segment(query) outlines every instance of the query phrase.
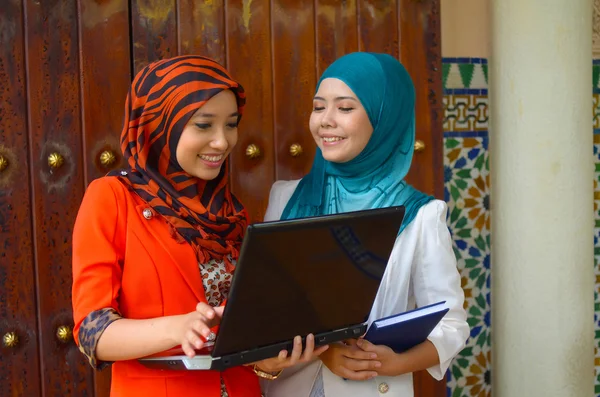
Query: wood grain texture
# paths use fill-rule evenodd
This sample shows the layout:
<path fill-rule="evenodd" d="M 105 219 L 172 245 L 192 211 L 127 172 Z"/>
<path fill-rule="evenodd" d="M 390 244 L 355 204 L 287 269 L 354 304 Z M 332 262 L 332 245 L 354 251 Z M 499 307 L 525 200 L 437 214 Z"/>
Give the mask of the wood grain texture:
<path fill-rule="evenodd" d="M 400 0 L 400 46 L 401 60 L 412 77 L 416 92 L 416 138 L 422 140 L 425 144 L 425 150 L 414 155 L 411 170 L 407 178 L 408 182 L 412 184 L 419 189 L 440 199 L 444 200 L 443 157 L 443 139 L 442 118 L 443 120 L 441 69 L 441 47 L 440 4 L 439 0 L 430 0 L 418 2 L 410 0 Z"/>
<path fill-rule="evenodd" d="M 358 10 L 358 27 L 359 47 L 360 51 L 377 52 L 387 53 L 398 58 L 398 30 L 397 5 L 399 0 L 357 0 Z"/>
<path fill-rule="evenodd" d="M 272 0 L 271 18 L 272 30 L 274 105 L 276 179 L 281 180 L 297 179 L 305 175 L 310 170 L 316 147 L 308 126 L 316 82 L 316 62 L 314 8 L 313 2 L 299 2 L 295 0 Z M 304 152 L 299 157 L 293 157 L 289 154 L 291 144 L 300 144 Z"/>
<path fill-rule="evenodd" d="M 231 155 L 231 180 L 234 193 L 246 206 L 253 222 L 262 221 L 268 202 L 269 193 L 275 174 L 274 138 L 273 127 L 273 105 L 270 22 L 270 0 L 229 0 L 227 10 L 228 52 L 228 68 L 232 74 L 244 87 L 247 97 L 246 108 L 240 125 L 238 143 Z M 246 149 L 251 144 L 256 145 L 261 152 L 259 157 L 253 159 L 246 156 Z"/>
<path fill-rule="evenodd" d="M 178 0 L 178 10 L 179 54 L 184 55 L 191 54 L 205 56 L 213 59 L 223 65 L 226 65 L 226 39 L 225 16 L 225 0 L 200 1 L 194 0 Z"/>
<path fill-rule="evenodd" d="M 130 40 L 129 31 L 129 8 L 127 0 L 112 0 L 100 2 L 93 0 L 79 0 L 80 18 L 80 35 L 81 79 L 84 145 L 85 183 L 89 184 L 92 180 L 102 176 L 112 169 L 125 166 L 121 153 L 119 139 L 123 124 L 124 106 L 131 79 L 131 63 L 129 51 Z M 102 165 L 101 155 L 105 150 L 114 154 L 115 160 L 112 164 Z"/>
<path fill-rule="evenodd" d="M 316 33 L 317 69 L 316 73 L 318 78 L 328 66 L 338 58 L 344 55 L 358 50 L 357 0 L 315 0 L 316 26 Z"/>
<path fill-rule="evenodd" d="M 78 33 L 78 12 L 76 2 L 55 0 L 26 0 L 26 49 L 28 56 L 28 93 L 30 153 L 33 192 L 32 211 L 34 218 L 34 246 L 36 254 L 36 277 L 41 366 L 41 380 L 43 396 L 93 396 L 94 391 L 92 370 L 72 340 L 63 344 L 57 339 L 56 332 L 60 325 L 72 326 L 71 293 L 71 243 L 72 227 L 83 193 L 83 177 Z M 65 159 L 61 167 L 54 169 L 49 166 L 48 158 L 51 153 L 59 153 Z"/>
<path fill-rule="evenodd" d="M 149 63 L 158 60 L 171 57 L 177 55 L 179 46 L 178 42 L 177 17 L 177 0 L 130 0 L 131 6 L 132 57 L 133 67 L 133 74 L 135 74 Z"/>
<path fill-rule="evenodd" d="M 9 0 L 4 2 L 0 16 L 0 99 L 0 155 L 4 159 L 6 167 L 0 173 L 0 380 L 0 395 L 40 396 L 40 380 L 37 324 L 34 276 L 34 263 L 32 245 L 32 229 L 30 207 L 30 181 L 28 152 L 26 90 L 26 71 L 23 29 L 23 9 L 21 0 Z M 15 332 L 18 338 L 17 346 L 10 348 L 4 346 L 1 339 L 7 332 Z"/>

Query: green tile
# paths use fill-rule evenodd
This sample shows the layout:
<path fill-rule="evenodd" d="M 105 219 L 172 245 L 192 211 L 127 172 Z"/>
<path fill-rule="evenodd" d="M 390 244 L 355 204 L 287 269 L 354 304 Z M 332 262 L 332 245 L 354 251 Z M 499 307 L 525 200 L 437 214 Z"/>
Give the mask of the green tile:
<path fill-rule="evenodd" d="M 466 227 L 468 223 L 468 219 L 466 217 L 462 217 L 454 226 L 455 229 L 460 229 Z"/>
<path fill-rule="evenodd" d="M 462 179 L 458 179 L 454 181 L 456 182 L 455 183 L 456 187 L 460 189 L 461 190 L 465 190 L 468 186 L 468 182 Z"/>
<path fill-rule="evenodd" d="M 477 280 L 476 284 L 477 286 L 480 290 L 483 289 L 484 283 L 485 285 L 486 277 L 486 272 L 482 273 Z"/>
<path fill-rule="evenodd" d="M 456 173 L 456 174 L 458 177 L 467 179 L 471 178 L 471 169 L 462 169 L 457 172 Z"/>
<path fill-rule="evenodd" d="M 485 345 L 487 338 L 487 332 L 482 332 L 477 339 L 477 340 L 476 344 L 481 347 L 482 347 Z"/>
<path fill-rule="evenodd" d="M 598 88 L 598 82 L 600 78 L 600 65 L 593 65 L 593 88 Z"/>
<path fill-rule="evenodd" d="M 477 246 L 481 251 L 485 251 L 487 247 L 486 248 L 485 240 L 480 236 L 478 236 L 475 240 L 475 242 Z"/>
<path fill-rule="evenodd" d="M 448 76 L 451 68 L 451 64 L 449 63 L 443 63 L 442 66 L 442 70 L 443 88 L 445 89 Z"/>
<path fill-rule="evenodd" d="M 464 88 L 470 88 L 470 86 L 472 79 L 475 65 L 473 64 L 458 64 L 459 69 L 462 81 L 464 85 Z"/>
<path fill-rule="evenodd" d="M 482 296 L 481 294 L 476 296 L 475 300 L 479 306 L 485 310 L 486 306 L 486 301 L 483 295 Z"/>
<path fill-rule="evenodd" d="M 482 269 L 481 267 L 477 267 L 473 269 L 469 272 L 469 278 L 472 279 L 476 279 L 481 273 Z M 472 309 L 474 307 L 473 305 Z"/>
<path fill-rule="evenodd" d="M 456 358 L 456 362 L 462 369 L 466 368 L 469 366 L 469 362 L 467 359 L 463 358 Z"/>
<path fill-rule="evenodd" d="M 459 367 L 455 365 L 453 366 L 452 367 L 452 374 L 455 379 L 459 379 L 462 377 L 462 373 Z M 460 397 L 460 394 L 459 395 Z"/>
<path fill-rule="evenodd" d="M 465 229 L 458 231 L 456 234 L 460 237 L 464 239 L 466 238 L 470 238 L 471 236 L 471 229 Z"/>
<path fill-rule="evenodd" d="M 469 357 L 473 356 L 473 351 L 472 353 L 473 348 L 471 347 L 467 347 L 463 349 L 460 354 L 461 355 L 464 357 Z"/>
<path fill-rule="evenodd" d="M 486 84 L 488 84 L 489 86 L 488 75 L 488 64 L 481 64 L 482 68 L 486 82 Z"/>
<path fill-rule="evenodd" d="M 468 268 L 473 268 L 479 264 L 479 262 L 477 259 L 469 258 L 470 259 L 465 259 L 465 267 Z"/>
<path fill-rule="evenodd" d="M 452 394 L 452 397 L 462 397 L 466 395 L 467 394 L 463 394 L 463 388 L 459 387 L 455 388 Z M 456 376 L 455 377 L 456 379 Z"/>
<path fill-rule="evenodd" d="M 446 148 L 452 149 L 455 148 L 460 145 L 460 143 L 462 142 L 457 139 L 452 138 L 448 138 L 446 139 L 445 140 L 445 144 Z"/>

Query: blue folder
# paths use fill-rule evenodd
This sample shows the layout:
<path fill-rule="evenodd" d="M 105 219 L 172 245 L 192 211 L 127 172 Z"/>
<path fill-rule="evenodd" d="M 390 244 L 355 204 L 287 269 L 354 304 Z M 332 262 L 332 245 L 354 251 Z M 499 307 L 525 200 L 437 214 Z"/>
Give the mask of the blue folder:
<path fill-rule="evenodd" d="M 431 332 L 449 310 L 444 301 L 380 319 L 373 322 L 363 338 L 376 345 L 386 345 L 398 353 L 405 351 L 425 341 Z"/>

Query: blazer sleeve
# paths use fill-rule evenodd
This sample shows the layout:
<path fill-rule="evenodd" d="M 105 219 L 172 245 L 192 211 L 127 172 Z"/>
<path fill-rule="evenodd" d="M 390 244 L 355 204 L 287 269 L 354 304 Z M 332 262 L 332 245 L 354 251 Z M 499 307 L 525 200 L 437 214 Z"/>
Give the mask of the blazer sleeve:
<path fill-rule="evenodd" d="M 114 321 L 121 318 L 118 301 L 121 286 L 122 266 L 125 239 L 124 232 L 120 232 L 119 221 L 125 222 L 126 218 L 126 202 L 118 199 L 109 176 L 94 181 L 90 184 L 83 198 L 74 226 L 72 244 L 72 271 L 73 275 L 72 296 L 74 323 L 74 340 L 94 368 L 101 369 L 110 363 L 99 363 L 95 357 L 97 343 L 104 330 Z"/>
<path fill-rule="evenodd" d="M 464 294 L 450 235 L 446 222 L 447 205 L 441 201 L 436 201 L 434 205 L 423 206 L 424 214 L 413 263 L 413 282 L 417 307 L 421 307 L 441 301 L 446 301 L 449 311 L 431 333 L 428 338 L 436 347 L 440 361 L 439 365 L 429 368 L 428 372 L 437 380 L 441 380 L 445 374 L 453 358 L 464 348 L 470 332 L 464 307 Z"/>

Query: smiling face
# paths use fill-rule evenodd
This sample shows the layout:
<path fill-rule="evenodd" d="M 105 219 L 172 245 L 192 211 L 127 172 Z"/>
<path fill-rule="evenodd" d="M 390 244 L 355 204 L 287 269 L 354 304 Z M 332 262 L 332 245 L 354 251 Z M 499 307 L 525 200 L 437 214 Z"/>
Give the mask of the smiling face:
<path fill-rule="evenodd" d="M 211 180 L 217 177 L 226 158 L 237 143 L 238 135 L 238 120 L 239 116 L 237 103 L 235 95 L 231 90 L 224 90 L 214 96 L 194 113 L 184 128 L 178 143 L 176 151 L 176 159 L 183 170 L 193 176 L 205 180 Z"/>
<path fill-rule="evenodd" d="M 325 160 L 337 163 L 344 163 L 350 161 L 359 155 L 367 145 L 374 131 L 364 107 L 351 89 L 341 80 L 333 78 L 327 78 L 322 81 L 313 100 L 313 110 L 311 114 L 309 125 L 313 138 L 320 149 Z"/>

